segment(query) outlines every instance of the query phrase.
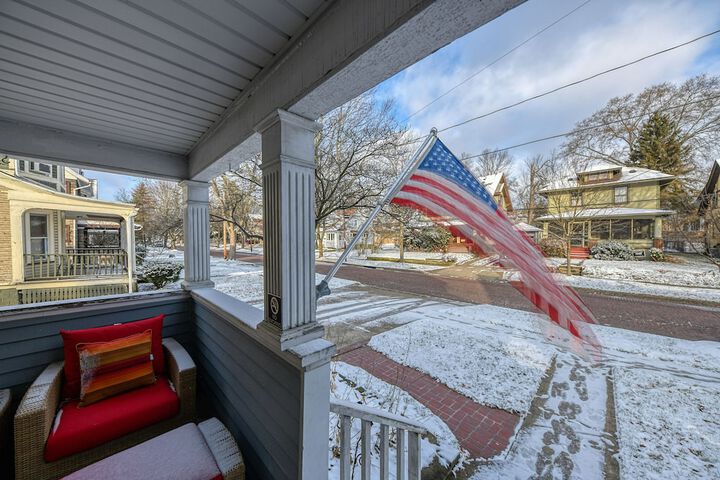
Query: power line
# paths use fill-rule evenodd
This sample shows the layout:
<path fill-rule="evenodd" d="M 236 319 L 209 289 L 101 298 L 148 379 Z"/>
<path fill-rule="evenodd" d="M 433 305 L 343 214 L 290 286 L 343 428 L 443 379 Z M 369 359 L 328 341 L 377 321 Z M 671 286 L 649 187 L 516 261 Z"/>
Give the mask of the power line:
<path fill-rule="evenodd" d="M 499 153 L 505 151 L 540 142 L 566 137 L 572 134 L 588 131 L 613 125 L 615 124 L 637 119 L 657 113 L 664 112 L 716 99 L 720 99 L 720 95 L 715 95 L 677 105 L 654 110 L 650 112 L 628 117 L 621 118 L 611 121 L 573 129 L 573 130 L 536 139 L 489 151 L 482 153 L 464 157 L 463 160 L 478 158 L 484 155 Z"/>
<path fill-rule="evenodd" d="M 486 113 L 449 126 L 438 130 L 439 134 L 447 131 L 469 123 L 515 107 L 539 98 L 543 97 L 601 76 L 641 62 L 654 57 L 683 47 L 703 39 L 720 33 L 720 29 L 713 31 L 690 40 L 659 51 L 655 52 L 618 66 L 594 74 L 589 76 L 522 100 Z M 423 136 L 410 139 L 406 142 L 398 144 L 397 147 L 400 147 L 414 144 L 424 140 L 428 136 L 424 135 Z M 565 136 L 569 133 L 565 133 L 532 141 L 529 143 L 535 143 Z M 507 147 L 507 149 L 520 147 L 526 144 L 519 144 L 511 147 Z"/>
<path fill-rule="evenodd" d="M 673 46 L 644 56 L 634 60 L 591 75 L 575 81 L 571 82 L 511 104 L 446 127 L 437 131 L 440 133 L 465 125 L 469 123 L 512 108 L 523 104 L 546 96 L 579 84 L 633 65 L 691 44 L 703 39 L 720 33 L 720 29 L 713 31 L 690 40 Z"/>
<path fill-rule="evenodd" d="M 489 68 L 508 56 L 542 34 L 592 1 L 593 0 L 587 0 L 563 15 L 523 41 L 493 60 L 474 73 L 417 110 L 406 117 L 404 121 L 408 120 L 435 103 L 454 91 Z"/>

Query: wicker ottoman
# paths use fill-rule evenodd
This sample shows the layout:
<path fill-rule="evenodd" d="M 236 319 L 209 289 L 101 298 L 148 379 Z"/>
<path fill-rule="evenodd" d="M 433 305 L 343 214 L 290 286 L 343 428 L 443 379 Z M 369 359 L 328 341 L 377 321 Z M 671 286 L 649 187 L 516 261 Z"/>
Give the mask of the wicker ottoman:
<path fill-rule="evenodd" d="M 9 389 L 0 390 L 0 456 L 2 456 L 6 446 L 6 440 L 9 436 L 7 429 L 10 421 L 10 410 L 11 394 Z"/>
<path fill-rule="evenodd" d="M 245 480 L 245 468 L 242 456 L 232 436 L 221 422 L 214 417 L 197 425 L 190 423 L 97 462 L 67 476 L 65 480 L 89 480 L 94 479 L 113 480 L 117 479 L 128 480 L 160 479 L 177 480 L 213 480 L 221 477 L 225 480 Z"/>

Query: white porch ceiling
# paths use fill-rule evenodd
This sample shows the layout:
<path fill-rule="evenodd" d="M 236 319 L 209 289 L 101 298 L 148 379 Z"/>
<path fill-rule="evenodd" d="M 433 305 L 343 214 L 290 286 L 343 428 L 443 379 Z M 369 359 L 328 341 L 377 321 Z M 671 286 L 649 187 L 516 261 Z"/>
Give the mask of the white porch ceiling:
<path fill-rule="evenodd" d="M 322 4 L 323 0 L 31 0 L 14 1 L 4 0 L 0 9 L 0 117 L 178 154 L 187 154 L 200 137 L 244 90 L 262 68 L 266 67 Z"/>
<path fill-rule="evenodd" d="M 0 0 L 0 154 L 38 158 L 57 163 L 158 178 L 207 180 L 260 150 L 253 126 L 280 107 L 312 119 L 354 97 L 462 35 L 492 20 L 525 0 Z"/>

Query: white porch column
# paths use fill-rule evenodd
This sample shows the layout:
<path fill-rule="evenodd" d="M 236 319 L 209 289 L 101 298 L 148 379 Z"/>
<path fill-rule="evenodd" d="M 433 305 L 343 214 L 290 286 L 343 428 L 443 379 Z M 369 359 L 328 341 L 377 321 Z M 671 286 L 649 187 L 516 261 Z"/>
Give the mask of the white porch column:
<path fill-rule="evenodd" d="M 214 283 L 210 279 L 210 237 L 209 214 L 209 183 L 189 180 L 181 182 L 183 193 L 183 220 L 184 242 L 184 280 L 181 285 L 187 290 L 202 288 L 213 287 Z"/>
<path fill-rule="evenodd" d="M 127 254 L 128 287 L 128 291 L 129 293 L 133 292 L 135 271 L 136 271 L 136 259 L 134 235 L 134 214 L 124 218 L 124 231 L 125 237 L 124 241 Z"/>
<path fill-rule="evenodd" d="M 287 351 L 297 357 L 293 362 L 301 365 L 298 399 L 288 400 L 300 408 L 297 429 L 299 452 L 296 478 L 303 480 L 327 479 L 328 463 L 327 427 L 329 420 L 330 370 L 329 361 L 335 349 L 333 344 L 323 339 L 324 328 L 316 323 L 314 187 L 315 188 L 314 135 L 318 127 L 315 122 L 279 109 L 262 121 L 255 129 L 262 135 L 263 209 L 264 217 L 264 282 L 265 299 L 264 320 L 259 327 L 278 339 L 278 349 Z"/>
<path fill-rule="evenodd" d="M 263 211 L 264 215 L 264 263 L 265 317 L 263 326 L 279 337 L 282 350 L 323 336 L 324 328 L 315 322 L 316 295 L 315 290 L 315 226 L 314 203 L 315 173 L 314 150 L 314 135 L 319 126 L 316 122 L 279 109 L 259 123 L 255 128 L 262 136 Z"/>

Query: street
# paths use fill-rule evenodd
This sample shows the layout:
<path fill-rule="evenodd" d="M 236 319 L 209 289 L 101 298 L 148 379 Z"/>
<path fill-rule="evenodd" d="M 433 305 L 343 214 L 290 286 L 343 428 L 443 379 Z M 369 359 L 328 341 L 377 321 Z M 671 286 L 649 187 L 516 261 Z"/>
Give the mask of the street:
<path fill-rule="evenodd" d="M 578 289 L 580 295 L 592 311 L 600 324 L 621 328 L 691 340 L 709 340 L 716 341 L 720 339 L 720 307 L 683 303 L 671 300 L 629 296 Z M 344 265 L 338 272 L 338 277 L 360 282 L 366 285 L 401 292 L 479 304 L 487 304 L 516 309 L 535 311 L 534 307 L 510 285 L 501 281 L 486 279 L 447 277 L 441 269 L 430 273 L 406 270 L 397 270 L 348 265 Z M 262 263 L 262 255 L 238 253 L 237 260 L 258 264 Z M 316 271 L 321 274 L 328 273 L 331 263 L 317 262 Z M 213 256 L 222 257 L 222 252 L 213 250 Z"/>

